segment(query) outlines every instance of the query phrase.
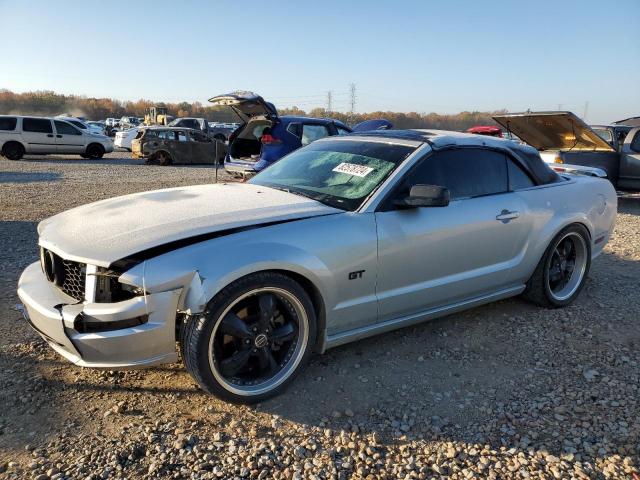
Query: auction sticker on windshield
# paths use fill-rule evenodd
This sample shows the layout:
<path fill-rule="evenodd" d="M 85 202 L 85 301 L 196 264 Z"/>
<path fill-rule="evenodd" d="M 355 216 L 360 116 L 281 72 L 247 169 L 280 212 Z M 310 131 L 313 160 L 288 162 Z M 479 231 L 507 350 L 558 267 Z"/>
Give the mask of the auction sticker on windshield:
<path fill-rule="evenodd" d="M 375 169 L 367 166 L 343 162 L 336 166 L 333 170 L 335 172 L 358 176 L 360 177 L 364 177 L 370 173 Z"/>

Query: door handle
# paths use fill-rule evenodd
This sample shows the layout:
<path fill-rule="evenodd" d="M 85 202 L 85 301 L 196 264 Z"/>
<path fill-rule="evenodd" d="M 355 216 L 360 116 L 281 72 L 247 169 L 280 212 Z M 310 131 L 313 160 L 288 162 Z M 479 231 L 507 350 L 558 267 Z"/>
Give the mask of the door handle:
<path fill-rule="evenodd" d="M 62 138 L 62 135 L 61 134 L 57 134 L 56 137 L 58 138 Z"/>
<path fill-rule="evenodd" d="M 509 211 L 505 209 L 503 209 L 500 214 L 496 215 L 496 220 L 502 221 L 504 223 L 508 223 L 510 220 L 515 219 L 519 217 L 519 212 L 515 211 Z"/>
<path fill-rule="evenodd" d="M 53 138 L 55 136 L 52 134 L 47 134 L 47 137 Z"/>

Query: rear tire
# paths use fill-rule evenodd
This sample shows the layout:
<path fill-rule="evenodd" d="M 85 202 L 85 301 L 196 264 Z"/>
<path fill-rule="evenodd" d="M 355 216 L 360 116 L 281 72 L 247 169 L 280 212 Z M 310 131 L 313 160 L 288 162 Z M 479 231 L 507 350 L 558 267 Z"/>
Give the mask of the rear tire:
<path fill-rule="evenodd" d="M 557 234 L 549 245 L 532 276 L 529 280 L 523 293 L 524 298 L 543 307 L 552 308 L 559 308 L 569 305 L 576 299 L 583 287 L 589 272 L 591 261 L 591 247 L 589 234 L 585 226 L 575 224 L 567 227 Z"/>
<path fill-rule="evenodd" d="M 17 142 L 8 142 L 3 145 L 2 151 L 2 155 L 6 157 L 7 159 L 12 160 L 20 160 L 24 156 L 25 150 L 21 144 Z"/>
<path fill-rule="evenodd" d="M 91 159 L 98 159 L 102 158 L 105 152 L 104 147 L 101 146 L 103 145 L 95 144 L 90 144 L 87 148 L 86 153 L 87 157 Z"/>
<path fill-rule="evenodd" d="M 306 291 L 296 282 L 286 275 L 273 272 L 261 272 L 241 278 L 223 289 L 209 302 L 203 315 L 188 320 L 181 343 L 186 368 L 203 390 L 226 401 L 249 404 L 264 400 L 283 391 L 307 361 L 315 345 L 317 324 L 313 305 Z"/>

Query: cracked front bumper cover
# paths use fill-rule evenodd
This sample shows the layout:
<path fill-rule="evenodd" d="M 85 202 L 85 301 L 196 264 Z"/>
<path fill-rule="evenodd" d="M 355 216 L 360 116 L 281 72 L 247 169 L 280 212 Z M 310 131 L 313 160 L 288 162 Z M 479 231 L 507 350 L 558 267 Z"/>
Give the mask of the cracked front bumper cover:
<path fill-rule="evenodd" d="M 37 261 L 24 271 L 19 281 L 18 294 L 25 307 L 29 323 L 49 344 L 54 350 L 76 365 L 87 367 L 110 369 L 138 368 L 176 361 L 178 357 L 175 347 L 175 321 L 180 289 L 140 296 L 121 302 L 108 304 L 92 303 L 80 303 L 63 293 L 47 280 Z M 142 316 L 148 316 L 148 321 L 142 325 L 94 333 L 81 333 L 74 328 L 76 320 L 81 313 L 105 322 L 115 322 Z"/>

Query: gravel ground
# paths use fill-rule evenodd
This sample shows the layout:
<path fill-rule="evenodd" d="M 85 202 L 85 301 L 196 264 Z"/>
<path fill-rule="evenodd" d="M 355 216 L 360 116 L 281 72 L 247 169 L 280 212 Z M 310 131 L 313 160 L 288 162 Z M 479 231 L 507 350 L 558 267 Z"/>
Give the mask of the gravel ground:
<path fill-rule="evenodd" d="M 201 393 L 179 363 L 142 371 L 114 372 L 82 369 L 62 360 L 31 331 L 21 317 L 15 289 L 20 270 L 36 259 L 36 225 L 39 220 L 70 207 L 111 196 L 162 187 L 212 182 L 215 170 L 211 168 L 146 166 L 116 153 L 99 162 L 58 157 L 31 157 L 19 162 L 0 161 L 0 406 L 0 477 L 13 479 L 202 478 L 346 479 L 351 478 L 607 478 L 638 479 L 640 448 L 640 294 L 640 198 L 630 198 L 621 204 L 615 234 L 603 255 L 594 263 L 586 287 L 575 305 L 561 310 L 543 310 L 515 298 L 331 350 L 315 358 L 284 395 L 254 407 L 230 405 Z"/>

